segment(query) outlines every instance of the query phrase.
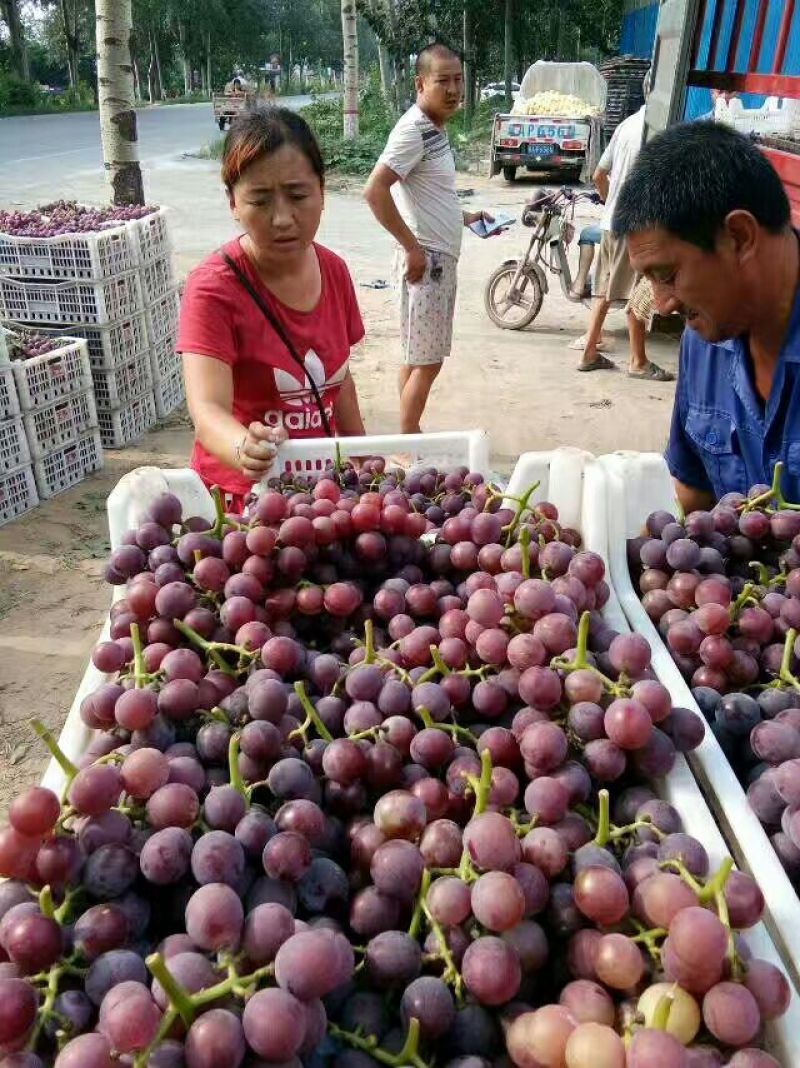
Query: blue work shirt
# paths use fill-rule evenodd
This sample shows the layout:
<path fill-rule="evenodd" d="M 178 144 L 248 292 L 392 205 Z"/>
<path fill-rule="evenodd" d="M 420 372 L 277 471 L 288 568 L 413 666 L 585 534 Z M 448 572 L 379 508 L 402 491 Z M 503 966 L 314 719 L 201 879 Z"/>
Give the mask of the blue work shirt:
<path fill-rule="evenodd" d="M 776 461 L 786 464 L 781 488 L 788 501 L 800 502 L 800 291 L 795 299 L 787 333 L 777 364 L 769 398 L 765 404 L 756 391 L 746 337 L 714 343 L 707 342 L 687 326 L 681 342 L 679 373 L 669 441 L 665 456 L 673 477 L 690 487 L 711 492 L 718 498 L 729 492 L 745 493 L 755 484 L 771 484 Z"/>

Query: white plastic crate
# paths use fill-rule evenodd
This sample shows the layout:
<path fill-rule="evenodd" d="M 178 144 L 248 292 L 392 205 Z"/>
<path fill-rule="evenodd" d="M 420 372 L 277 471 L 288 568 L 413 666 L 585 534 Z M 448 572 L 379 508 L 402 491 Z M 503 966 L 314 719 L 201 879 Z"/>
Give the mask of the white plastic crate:
<path fill-rule="evenodd" d="M 185 391 L 182 367 L 179 366 L 172 374 L 156 381 L 154 387 L 154 395 L 157 415 L 161 419 L 165 418 L 181 406 L 185 400 Z"/>
<path fill-rule="evenodd" d="M 173 332 L 150 347 L 150 361 L 154 380 L 162 379 L 173 375 L 178 368 L 182 366 L 181 356 L 175 351 L 176 335 Z"/>
<path fill-rule="evenodd" d="M 39 502 L 32 466 L 28 464 L 11 471 L 0 474 L 0 526 L 37 506 Z"/>
<path fill-rule="evenodd" d="M 165 297 L 177 286 L 172 259 L 172 255 L 169 253 L 156 259 L 145 262 L 140 266 L 143 302 L 148 305 Z"/>
<path fill-rule="evenodd" d="M 485 474 L 489 473 L 489 438 L 484 430 L 452 431 L 414 435 L 369 435 L 358 437 L 295 439 L 288 441 L 278 450 L 274 466 L 265 477 L 265 481 L 283 472 L 310 473 L 322 471 L 339 457 L 344 460 L 349 456 L 403 456 L 405 467 L 431 464 L 444 469 L 464 465 L 472 471 Z"/>
<path fill-rule="evenodd" d="M 145 312 L 141 311 L 134 315 L 101 325 L 74 324 L 61 327 L 39 324 L 12 323 L 11 331 L 26 329 L 56 337 L 66 337 L 85 340 L 87 345 L 90 365 L 93 370 L 111 370 L 130 361 L 133 357 L 147 351 L 149 346 Z"/>
<path fill-rule="evenodd" d="M 147 325 L 150 346 L 168 337 L 175 337 L 177 330 L 178 318 L 180 305 L 178 289 L 176 288 L 150 304 L 146 309 Z"/>
<path fill-rule="evenodd" d="M 66 279 L 100 280 L 133 270 L 137 265 L 137 254 L 130 240 L 127 226 L 121 225 L 109 230 L 44 238 L 22 237 L 0 233 L 0 273 L 17 278 Z"/>
<path fill-rule="evenodd" d="M 798 1064 L 798 1037 L 800 1033 L 800 999 L 797 992 L 796 965 L 799 958 L 788 959 L 773 927 L 769 899 L 774 885 L 756 872 L 750 855 L 739 856 L 735 840 L 727 836 L 727 845 L 719 828 L 726 826 L 715 804 L 713 814 L 706 800 L 708 795 L 701 777 L 702 793 L 697 780 L 697 755 L 707 748 L 711 731 L 707 729 L 705 742 L 686 759 L 679 754 L 673 771 L 654 785 L 664 799 L 674 806 L 680 815 L 686 832 L 701 841 L 709 856 L 711 870 L 718 868 L 722 860 L 732 855 L 740 869 L 750 871 L 767 899 L 765 921 L 743 933 L 754 957 L 767 960 L 786 971 L 794 986 L 789 1009 L 783 1017 L 766 1025 L 764 1032 L 767 1047 L 785 1068 Z M 658 647 L 640 625 L 629 619 L 627 599 L 616 584 L 621 561 L 627 572 L 625 530 L 625 502 L 619 498 L 619 475 L 609 457 L 586 462 L 583 472 L 582 518 L 581 525 L 585 548 L 595 551 L 605 559 L 614 587 L 612 596 L 603 612 L 610 625 L 620 632 L 634 631 L 647 637 L 653 650 L 653 665 L 660 679 L 670 690 L 674 705 L 696 708 L 677 693 L 661 673 Z M 628 485 L 632 509 L 641 510 L 646 497 L 653 494 L 652 483 L 647 479 L 641 486 Z M 755 842 L 750 846 L 760 860 L 763 851 Z M 654 509 L 647 507 L 641 521 Z M 764 846 L 772 853 L 765 837 Z"/>
<path fill-rule="evenodd" d="M 34 473 L 39 497 L 45 500 L 79 483 L 90 474 L 101 469 L 104 463 L 102 446 L 99 431 L 94 429 L 87 435 L 66 445 L 61 446 L 42 459 L 34 462 Z"/>
<path fill-rule="evenodd" d="M 36 409 L 23 415 L 23 419 L 32 458 L 39 461 L 55 449 L 75 441 L 97 427 L 97 413 L 93 391 L 88 390 L 83 392 L 64 397 L 47 407 Z"/>
<path fill-rule="evenodd" d="M 701 746 L 690 755 L 690 762 L 739 866 L 750 871 L 765 895 L 767 910 L 765 918 L 788 967 L 792 968 L 795 984 L 800 986 L 800 901 L 713 732 L 709 729 Z M 631 626 L 651 643 L 653 668 L 663 684 L 669 688 L 675 704 L 700 712 L 691 692 L 660 635 L 644 609 L 631 581 L 627 561 L 626 540 L 639 534 L 648 515 L 656 510 L 674 511 L 676 507 L 669 472 L 660 454 L 619 453 L 601 458 L 607 471 L 610 559 L 613 584 Z"/>
<path fill-rule="evenodd" d="M 65 338 L 63 346 L 37 357 L 14 361 L 13 368 L 21 411 L 25 412 L 45 407 L 66 396 L 93 388 L 87 345 L 83 339 Z"/>
<path fill-rule="evenodd" d="M 0 319 L 69 325 L 81 323 L 92 324 L 108 323 L 134 314 L 141 309 L 140 281 L 137 271 L 99 281 L 64 281 L 60 282 L 20 281 L 0 276 Z"/>
<path fill-rule="evenodd" d="M 19 417 L 0 422 L 0 473 L 5 474 L 19 467 L 30 463 L 31 458 L 23 422 Z"/>
<path fill-rule="evenodd" d="M 128 223 L 129 237 L 137 259 L 140 264 L 159 258 L 170 251 L 171 245 L 167 221 L 167 211 L 162 207 L 142 218 Z"/>
<path fill-rule="evenodd" d="M 601 464 L 579 450 L 557 450 L 552 453 L 525 454 L 515 470 L 516 485 L 508 484 L 511 492 L 526 488 L 531 481 L 541 481 L 539 500 L 546 497 L 562 511 L 563 517 L 581 531 L 586 548 L 597 552 L 609 561 L 606 473 Z M 140 468 L 123 477 L 109 496 L 107 504 L 112 548 L 120 544 L 123 533 L 140 522 L 151 501 L 164 491 L 176 494 L 184 506 L 184 513 L 214 519 L 213 501 L 198 475 L 190 470 L 160 470 L 156 468 Z M 679 756 L 672 772 L 653 786 L 678 810 L 687 832 L 702 841 L 714 868 L 729 854 L 712 815 L 684 758 Z M 786 1016 L 765 1026 L 765 1038 L 770 1049 L 785 1067 L 797 1064 L 797 1037 L 800 1033 L 800 1006 L 795 992 Z M 92 736 L 79 718 L 80 700 L 105 679 L 90 663 L 62 734 L 62 749 L 75 758 L 84 751 Z M 759 924 L 744 936 L 755 957 L 781 965 L 775 946 L 764 924 Z M 623 632 L 630 630 L 614 593 L 603 612 L 611 626 Z M 51 762 L 44 783 L 57 791 L 63 786 L 63 777 L 56 763 Z M 569 513 L 577 501 L 577 511 Z"/>
<path fill-rule="evenodd" d="M 113 370 L 92 370 L 92 376 L 96 403 L 99 410 L 108 410 L 118 408 L 130 402 L 153 388 L 153 374 L 147 353 L 142 353 Z"/>
<path fill-rule="evenodd" d="M 142 437 L 144 433 L 154 425 L 157 420 L 154 395 L 149 392 L 121 407 L 110 411 L 98 411 L 98 420 L 103 447 L 109 449 L 120 448 Z"/>
<path fill-rule="evenodd" d="M 4 420 L 20 415 L 20 407 L 17 388 L 13 368 L 9 366 L 0 368 L 0 420 Z"/>

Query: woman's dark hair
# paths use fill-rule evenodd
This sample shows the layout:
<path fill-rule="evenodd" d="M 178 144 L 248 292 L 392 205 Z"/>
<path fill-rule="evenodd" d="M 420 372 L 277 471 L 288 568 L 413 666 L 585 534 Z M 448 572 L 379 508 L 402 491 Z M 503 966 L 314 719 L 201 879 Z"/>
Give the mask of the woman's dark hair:
<path fill-rule="evenodd" d="M 729 127 L 714 122 L 700 121 L 670 127 L 645 144 L 619 194 L 613 218 L 613 231 L 619 238 L 650 228 L 661 228 L 706 251 L 712 251 L 727 216 L 734 211 L 747 211 L 767 231 L 776 235 L 790 225 L 790 207 L 787 195 L 776 172 L 766 157 L 752 141 Z"/>
<path fill-rule="evenodd" d="M 290 145 L 304 154 L 323 187 L 325 178 L 325 166 L 320 148 L 313 132 L 305 120 L 297 113 L 287 108 L 270 106 L 258 108 L 245 112 L 234 120 L 225 140 L 222 164 L 222 176 L 225 187 L 230 192 L 248 167 L 261 158 L 271 155 L 284 145 Z"/>

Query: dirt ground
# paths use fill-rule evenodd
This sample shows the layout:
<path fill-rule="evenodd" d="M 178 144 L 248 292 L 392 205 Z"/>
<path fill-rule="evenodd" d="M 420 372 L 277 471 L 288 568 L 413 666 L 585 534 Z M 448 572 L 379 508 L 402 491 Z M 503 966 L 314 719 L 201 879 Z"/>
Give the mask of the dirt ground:
<path fill-rule="evenodd" d="M 573 444 L 599 454 L 617 449 L 660 450 L 666 438 L 674 386 L 634 381 L 626 376 L 624 316 L 614 312 L 609 321 L 620 371 L 576 374 L 577 354 L 566 346 L 584 330 L 589 311 L 565 301 L 557 287 L 549 292 L 536 323 L 520 334 L 493 327 L 482 306 L 485 281 L 495 265 L 520 253 L 528 233 L 519 226 L 489 242 L 465 236 L 453 354 L 435 388 L 424 425 L 430 430 L 482 427 L 490 433 L 494 471 L 508 473 L 520 452 Z M 187 464 L 192 431 L 184 412 L 180 412 L 130 448 L 106 453 L 105 470 L 0 530 L 0 814 L 19 787 L 39 779 L 46 761 L 43 749 L 31 734 L 30 719 L 37 716 L 57 732 L 67 712 L 109 605 L 109 592 L 100 575 L 108 547 L 104 501 L 116 481 L 128 470 L 148 463 L 168 468 Z M 399 359 L 394 298 L 391 290 L 373 287 L 391 278 L 393 253 L 390 239 L 374 224 L 355 183 L 337 182 L 329 189 L 321 240 L 346 258 L 355 280 L 367 328 L 367 341 L 354 360 L 354 370 L 368 431 L 389 433 L 398 428 L 395 382 Z M 190 158 L 159 163 L 145 174 L 149 199 L 170 207 L 177 271 L 182 276 L 235 231 L 219 182 L 216 165 Z M 459 179 L 466 205 L 517 214 L 532 189 L 529 181 L 513 185 L 463 174 Z M 95 202 L 108 197 L 100 174 L 79 175 L 67 190 L 45 175 L 15 206 L 30 206 L 61 195 Z M 677 358 L 676 338 L 653 337 L 650 344 L 652 358 L 674 371 Z"/>

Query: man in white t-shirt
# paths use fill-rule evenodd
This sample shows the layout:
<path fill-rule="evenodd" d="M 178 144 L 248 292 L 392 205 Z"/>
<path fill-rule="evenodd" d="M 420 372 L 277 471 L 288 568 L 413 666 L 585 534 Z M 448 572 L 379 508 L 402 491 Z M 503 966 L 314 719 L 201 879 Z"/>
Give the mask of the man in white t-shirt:
<path fill-rule="evenodd" d="M 365 188 L 365 198 L 378 221 L 399 243 L 398 267 L 404 364 L 399 375 L 401 432 L 417 434 L 431 387 L 451 349 L 457 282 L 457 270 L 463 227 L 491 217 L 482 212 L 463 213 L 457 196 L 455 162 L 444 125 L 460 107 L 463 95 L 463 72 L 460 58 L 444 44 L 433 44 L 420 51 L 416 64 L 417 101 L 397 122 Z"/>
<path fill-rule="evenodd" d="M 630 347 L 628 376 L 653 381 L 672 381 L 674 376 L 648 360 L 645 349 L 647 324 L 636 313 L 629 303 L 637 279 L 629 260 L 625 241 L 617 239 L 612 232 L 612 221 L 618 195 L 640 152 L 644 134 L 645 105 L 640 110 L 619 124 L 599 161 L 593 180 L 605 204 L 600 225 L 602 232 L 595 287 L 595 297 L 579 371 L 590 371 L 616 368 L 616 364 L 598 351 L 602 330 L 609 308 L 614 304 L 625 304 Z M 650 76 L 648 72 L 643 85 L 645 99 L 649 93 Z"/>

